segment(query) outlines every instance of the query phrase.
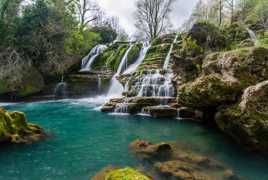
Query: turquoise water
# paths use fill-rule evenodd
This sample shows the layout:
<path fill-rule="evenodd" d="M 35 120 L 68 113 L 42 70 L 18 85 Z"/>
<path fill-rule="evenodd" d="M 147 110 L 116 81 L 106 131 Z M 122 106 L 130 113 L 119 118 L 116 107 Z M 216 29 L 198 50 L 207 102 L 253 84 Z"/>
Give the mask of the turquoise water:
<path fill-rule="evenodd" d="M 210 129 L 206 129 L 193 123 L 162 119 L 157 120 L 149 117 L 133 116 L 118 116 L 101 113 L 96 109 L 96 105 L 82 101 L 69 100 L 65 101 L 19 104 L 9 105 L 5 108 L 12 110 L 24 111 L 31 122 L 37 123 L 53 135 L 49 139 L 33 145 L 13 145 L 1 146 L 0 151 L 0 180 L 87 180 L 103 167 L 111 164 L 121 166 L 134 166 L 138 164 L 128 151 L 128 146 L 130 142 L 136 139 L 146 139 L 153 142 L 157 142 L 169 140 L 177 140 L 190 146 L 194 149 L 223 162 L 238 174 L 246 179 L 259 180 L 268 180 L 268 158 L 255 157 L 243 151 L 234 145 L 219 133 Z"/>

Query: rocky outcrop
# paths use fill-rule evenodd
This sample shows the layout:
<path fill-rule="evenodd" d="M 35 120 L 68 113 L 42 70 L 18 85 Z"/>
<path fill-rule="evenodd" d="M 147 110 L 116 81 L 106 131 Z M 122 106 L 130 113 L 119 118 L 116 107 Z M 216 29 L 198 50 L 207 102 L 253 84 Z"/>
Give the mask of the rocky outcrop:
<path fill-rule="evenodd" d="M 250 87 L 245 90 L 241 99 L 240 103 L 219 111 L 216 116 L 216 122 L 220 129 L 224 132 L 232 137 L 239 143 L 245 145 L 246 149 L 257 150 L 267 152 L 268 148 L 268 107 L 267 103 L 268 99 L 268 81 L 265 81 Z"/>
<path fill-rule="evenodd" d="M 175 143 L 168 143 L 152 144 L 149 142 L 140 140 L 136 140 L 130 144 L 130 150 L 135 154 L 138 159 L 151 165 L 153 170 L 159 174 L 160 178 L 167 179 L 191 179 L 196 180 L 200 179 L 205 180 L 219 179 L 228 180 L 239 179 L 231 170 L 226 168 L 220 163 L 216 161 L 201 155 L 199 155 L 188 150 L 184 147 Z"/>
<path fill-rule="evenodd" d="M 28 124 L 24 113 L 18 112 L 9 112 L 3 109 L 0 109 L 0 142 L 1 142 L 21 143 L 26 144 L 33 143 L 42 139 L 46 137 L 46 134 L 45 134 L 43 129 L 37 125 L 29 123 Z"/>
<path fill-rule="evenodd" d="M 218 74 L 212 74 L 210 75 L 202 76 L 198 78 L 193 82 L 184 84 L 178 88 L 178 103 L 184 106 L 189 107 L 200 109 L 203 109 L 211 107 L 216 107 L 225 103 L 234 102 L 239 91 L 239 90 L 236 84 L 230 81 L 225 80 Z"/>
<path fill-rule="evenodd" d="M 129 180 L 153 180 L 140 172 L 132 168 L 127 167 L 125 168 L 117 168 L 110 166 L 106 168 L 105 168 L 95 176 L 90 180 L 122 180 L 124 179 Z"/>
<path fill-rule="evenodd" d="M 217 73 L 221 74 L 224 79 L 235 82 L 239 83 L 241 90 L 262 81 L 268 79 L 268 49 L 261 47 L 255 47 L 251 48 L 248 48 L 231 51 L 220 53 L 215 53 L 211 54 L 206 57 L 202 66 L 202 70 L 205 75 Z"/>

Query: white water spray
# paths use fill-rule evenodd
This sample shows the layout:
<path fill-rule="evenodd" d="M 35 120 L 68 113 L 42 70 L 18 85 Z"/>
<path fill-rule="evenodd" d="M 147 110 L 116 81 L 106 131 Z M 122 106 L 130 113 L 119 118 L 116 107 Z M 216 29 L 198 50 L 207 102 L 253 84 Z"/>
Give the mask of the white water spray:
<path fill-rule="evenodd" d="M 80 72 L 89 72 L 91 70 L 91 66 L 97 57 L 106 49 L 107 49 L 107 46 L 105 45 L 98 45 L 94 47 L 87 56 L 82 59 L 81 69 Z"/>

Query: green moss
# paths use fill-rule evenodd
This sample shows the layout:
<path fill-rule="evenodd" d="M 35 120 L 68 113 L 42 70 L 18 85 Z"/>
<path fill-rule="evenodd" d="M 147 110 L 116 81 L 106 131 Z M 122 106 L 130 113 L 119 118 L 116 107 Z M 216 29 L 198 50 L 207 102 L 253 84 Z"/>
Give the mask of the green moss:
<path fill-rule="evenodd" d="M 151 179 L 139 172 L 131 168 L 123 168 L 125 169 L 120 169 L 114 170 L 110 172 L 106 175 L 105 180 L 151 180 Z"/>
<path fill-rule="evenodd" d="M 8 112 L 3 109 L 0 109 L 0 142 L 3 141 L 9 141 L 15 143 L 29 143 L 33 141 L 39 140 L 40 138 L 44 137 L 44 133 L 42 129 L 38 126 L 33 124 L 28 124 L 26 120 L 25 114 L 20 112 Z"/>
<path fill-rule="evenodd" d="M 139 56 L 140 52 L 142 48 L 142 44 L 138 43 L 134 45 L 133 46 L 129 52 L 128 54 L 127 61 L 127 65 L 131 65 L 132 64 L 136 61 Z"/>

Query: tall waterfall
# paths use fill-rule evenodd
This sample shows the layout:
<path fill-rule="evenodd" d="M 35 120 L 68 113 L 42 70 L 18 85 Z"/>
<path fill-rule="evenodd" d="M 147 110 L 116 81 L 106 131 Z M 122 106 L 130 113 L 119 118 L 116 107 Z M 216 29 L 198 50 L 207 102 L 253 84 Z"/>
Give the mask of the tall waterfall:
<path fill-rule="evenodd" d="M 91 50 L 87 56 L 82 59 L 81 69 L 80 72 L 87 72 L 91 70 L 91 66 L 92 64 L 95 60 L 107 47 L 106 45 L 98 45 L 96 46 Z"/>
<path fill-rule="evenodd" d="M 151 45 L 147 46 L 148 45 L 144 44 L 142 50 L 141 50 L 138 58 L 135 63 L 128 67 L 123 74 L 130 74 L 134 73 L 139 66 L 143 61 L 144 60 L 148 50 L 149 50 L 150 46 Z"/>
<path fill-rule="evenodd" d="M 166 57 L 163 68 L 164 70 L 168 70 L 169 63 L 170 63 L 171 56 L 172 50 L 173 52 L 174 45 L 177 41 L 178 37 L 178 34 L 176 34 L 175 38 L 172 44 L 171 45 L 170 49 Z"/>
<path fill-rule="evenodd" d="M 258 45 L 258 40 L 256 35 L 255 32 L 248 28 L 246 28 L 249 34 L 251 39 L 254 43 L 256 45 Z"/>
<path fill-rule="evenodd" d="M 124 89 L 120 82 L 117 80 L 117 76 L 121 73 L 123 69 L 127 64 L 128 55 L 133 46 L 134 45 L 130 45 L 130 46 L 124 55 L 121 61 L 116 73 L 112 78 L 110 84 L 111 84 L 107 95 L 109 97 L 117 97 L 121 96 L 122 92 L 123 94 Z"/>

